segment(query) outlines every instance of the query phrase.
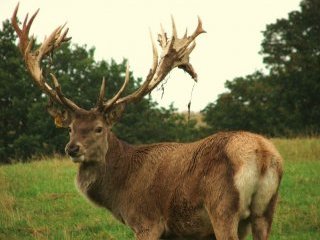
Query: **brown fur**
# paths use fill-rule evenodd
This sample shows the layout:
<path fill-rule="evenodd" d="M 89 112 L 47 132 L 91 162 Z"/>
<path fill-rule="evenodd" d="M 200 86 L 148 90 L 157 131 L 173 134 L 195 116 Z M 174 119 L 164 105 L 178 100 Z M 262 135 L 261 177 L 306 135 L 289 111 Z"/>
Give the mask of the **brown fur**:
<path fill-rule="evenodd" d="M 72 129 L 69 145 L 73 142 L 79 143 L 83 148 L 88 148 L 97 141 L 101 144 L 96 146 L 99 153 L 107 152 L 103 157 L 93 154 L 93 158 L 88 156 L 81 160 L 77 180 L 77 184 L 80 191 L 95 204 L 107 208 L 121 222 L 131 227 L 138 239 L 244 239 L 248 231 L 252 227 L 254 239 L 267 239 L 270 232 L 271 223 L 282 172 L 282 165 L 280 156 L 271 143 L 261 136 L 245 132 L 221 132 L 192 143 L 160 143 L 148 145 L 132 146 L 118 139 L 107 127 L 100 116 L 90 117 L 75 118 L 71 125 Z M 261 211 L 260 202 L 254 202 L 254 197 L 260 190 L 257 184 L 250 194 L 250 213 L 246 216 L 242 215 L 242 194 L 239 188 L 247 185 L 235 184 L 237 174 L 241 173 L 241 169 L 247 166 L 251 160 L 257 164 L 256 176 L 262 179 L 272 169 L 276 169 L 277 178 L 275 182 L 276 186 L 271 188 L 272 194 Z M 96 125 L 103 124 L 104 131 L 97 136 L 91 133 Z M 248 187 L 252 183 L 249 176 Z M 242 172 L 246 178 L 246 171 Z M 80 150 L 89 152 L 87 149 Z"/>

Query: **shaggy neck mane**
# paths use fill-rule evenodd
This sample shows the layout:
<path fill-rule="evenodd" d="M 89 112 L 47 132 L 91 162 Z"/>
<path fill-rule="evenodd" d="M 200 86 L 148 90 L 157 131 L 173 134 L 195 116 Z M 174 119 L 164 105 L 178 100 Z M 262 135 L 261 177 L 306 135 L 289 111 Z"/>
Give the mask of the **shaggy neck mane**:
<path fill-rule="evenodd" d="M 133 155 L 135 148 L 127 143 L 118 139 L 111 131 L 108 131 L 108 150 L 103 162 L 96 161 L 80 163 L 77 179 L 77 184 L 80 191 L 95 204 L 106 207 L 111 211 L 115 211 L 116 206 L 118 202 L 119 192 L 123 191 L 130 176 L 129 173 L 133 169 L 136 164 Z"/>

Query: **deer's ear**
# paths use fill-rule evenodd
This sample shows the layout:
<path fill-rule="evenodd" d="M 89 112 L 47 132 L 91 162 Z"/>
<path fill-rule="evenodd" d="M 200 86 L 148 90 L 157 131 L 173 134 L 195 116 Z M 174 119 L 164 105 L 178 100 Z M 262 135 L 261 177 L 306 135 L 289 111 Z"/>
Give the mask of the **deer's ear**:
<path fill-rule="evenodd" d="M 105 114 L 105 119 L 108 126 L 111 126 L 117 122 L 121 117 L 123 113 L 125 108 L 125 104 L 119 104 L 121 105 L 117 105 L 110 110 Z"/>
<path fill-rule="evenodd" d="M 63 128 L 67 128 L 71 123 L 72 117 L 72 113 L 69 112 L 69 111 L 58 109 L 54 107 L 51 105 L 52 106 L 47 106 L 47 110 L 50 115 L 51 115 L 54 120 L 56 127 Z"/>

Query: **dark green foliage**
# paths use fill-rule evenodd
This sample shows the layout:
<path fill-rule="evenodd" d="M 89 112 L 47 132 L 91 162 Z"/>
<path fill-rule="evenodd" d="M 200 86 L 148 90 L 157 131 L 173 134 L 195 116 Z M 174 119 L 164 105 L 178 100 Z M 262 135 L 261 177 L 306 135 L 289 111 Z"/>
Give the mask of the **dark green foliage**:
<path fill-rule="evenodd" d="M 201 138 L 201 134 L 199 130 L 196 126 L 196 121 L 187 121 L 183 115 L 177 113 L 177 111 L 172 105 L 168 109 L 162 108 L 156 108 L 156 103 L 144 101 L 136 105 L 128 106 L 128 109 L 119 123 L 115 127 L 115 132 L 121 137 L 129 142 L 142 143 L 150 143 L 168 141 L 181 141 L 186 142 Z M 150 105 L 148 106 L 142 106 L 144 105 Z M 138 111 L 141 114 L 137 114 Z"/>
<path fill-rule="evenodd" d="M 18 57 L 20 53 L 14 43 L 16 38 L 12 29 L 9 24 L 9 20 L 3 23 L 2 29 L 0 32 L 0 102 L 1 106 L 0 117 L 0 136 L 1 134 L 0 143 L 0 156 L 1 162 L 9 156 L 14 156 L 15 154 L 14 146 L 21 145 L 21 141 L 19 140 L 23 135 L 25 133 L 27 122 L 28 109 L 33 102 L 40 97 L 39 91 L 35 91 L 31 81 L 24 67 L 22 60 Z M 31 144 L 35 141 L 33 137 L 32 143 Z"/>
<path fill-rule="evenodd" d="M 16 35 L 7 20 L 3 24 L 0 34 L 0 98 L 1 102 L 0 123 L 0 163 L 8 162 L 12 159 L 19 159 L 23 160 L 35 155 L 44 155 L 56 153 L 63 153 L 64 146 L 68 140 L 68 135 L 65 129 L 56 128 L 46 111 L 47 99 L 38 88 L 34 86 L 31 78 L 25 69 L 24 63 L 16 45 Z M 125 60 L 121 63 L 94 60 L 94 48 L 88 49 L 84 46 L 65 44 L 57 50 L 51 58 L 43 60 L 43 73 L 50 80 L 49 72 L 53 72 L 59 80 L 65 95 L 70 98 L 83 108 L 89 109 L 95 105 L 97 98 L 102 78 L 105 77 L 107 82 L 107 99 L 113 96 L 120 88 L 124 80 L 126 64 Z M 131 143 L 147 143 L 161 141 L 187 141 L 198 137 L 198 132 L 194 122 L 187 122 L 183 117 L 176 113 L 176 109 L 172 107 L 168 109 L 158 108 L 156 103 L 149 97 L 136 104 L 129 105 L 119 123 L 115 125 L 114 130 L 119 137 Z M 142 79 L 135 79 L 131 77 L 129 85 L 126 90 L 125 94 L 131 92 L 140 85 Z"/>
<path fill-rule="evenodd" d="M 320 134 L 320 89 L 320 0 L 303 0 L 301 4 L 301 10 L 291 12 L 287 19 L 279 19 L 275 23 L 267 25 L 264 35 L 261 52 L 264 57 L 264 62 L 270 71 L 267 75 L 257 72 L 245 77 L 240 77 L 226 83 L 226 87 L 229 91 L 220 95 L 217 101 L 208 105 L 204 111 L 205 119 L 213 130 L 233 130 L 240 129 L 253 131 L 269 135 L 283 136 L 313 134 Z"/>

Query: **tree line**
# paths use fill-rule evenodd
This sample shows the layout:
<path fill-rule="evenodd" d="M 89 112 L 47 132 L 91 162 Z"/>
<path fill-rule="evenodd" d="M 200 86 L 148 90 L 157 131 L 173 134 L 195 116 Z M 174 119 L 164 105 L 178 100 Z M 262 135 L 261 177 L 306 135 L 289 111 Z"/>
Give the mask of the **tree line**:
<path fill-rule="evenodd" d="M 300 3 L 300 10 L 290 12 L 287 19 L 279 19 L 274 23 L 267 25 L 263 33 L 263 37 L 261 53 L 268 72 L 258 71 L 243 77 L 238 77 L 230 81 L 226 81 L 225 86 L 228 91 L 219 95 L 217 101 L 209 104 L 203 111 L 206 121 L 213 131 L 224 129 L 229 130 L 245 129 L 271 136 L 284 136 L 319 135 L 320 129 L 320 7 L 320 0 L 305 0 Z"/>
<path fill-rule="evenodd" d="M 239 130 L 252 131 L 270 136 L 285 137 L 301 135 L 319 135 L 320 129 L 320 0 L 303 0 L 300 5 L 300 10 L 290 12 L 287 19 L 279 19 L 274 23 L 267 25 L 263 32 L 264 36 L 261 53 L 268 71 L 258 71 L 243 77 L 238 77 L 225 83 L 227 91 L 219 95 L 217 99 L 209 104 L 201 111 L 205 124 L 200 127 L 195 120 L 189 120 L 172 106 L 163 109 L 149 96 L 136 104 L 128 106 L 122 120 L 112 128 L 120 138 L 134 144 L 167 141 L 191 141 L 218 131 Z M 2 23 L 0 31 L 0 135 L 0 163 L 9 162 L 13 159 L 25 160 L 35 155 L 45 155 L 62 152 L 68 137 L 67 131 L 55 127 L 46 111 L 47 99 L 33 83 L 25 68 L 16 44 L 17 38 L 8 19 Z M 95 49 L 77 45 L 65 44 L 49 58 L 44 61 L 44 73 L 49 75 L 49 70 L 54 72 L 62 86 L 63 92 L 81 106 L 88 108 L 94 106 L 102 77 L 106 77 L 108 89 L 106 98 L 110 98 L 121 86 L 124 80 L 126 61 L 118 63 L 113 60 L 107 61 L 96 61 L 94 57 Z M 125 93 L 131 92 L 141 84 L 141 78 L 134 79 L 131 73 L 130 83 Z"/>

